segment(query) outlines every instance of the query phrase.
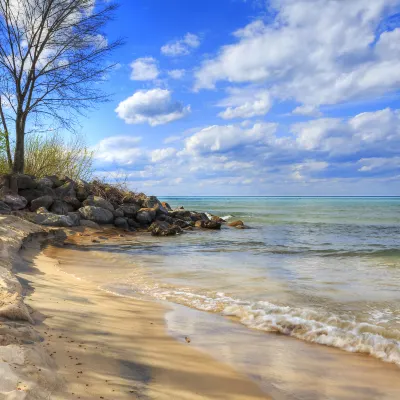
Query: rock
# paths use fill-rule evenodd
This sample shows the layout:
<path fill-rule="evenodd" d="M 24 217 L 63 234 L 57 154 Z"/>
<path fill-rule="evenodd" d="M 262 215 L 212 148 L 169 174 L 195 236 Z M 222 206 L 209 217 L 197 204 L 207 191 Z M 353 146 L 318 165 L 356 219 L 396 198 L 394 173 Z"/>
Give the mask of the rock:
<path fill-rule="evenodd" d="M 38 210 L 39 208 L 43 207 L 47 209 L 49 209 L 51 205 L 52 205 L 54 200 L 53 199 L 51 196 L 43 196 L 41 197 L 40 197 L 31 201 L 31 211 L 34 212 Z"/>
<path fill-rule="evenodd" d="M 140 209 L 140 208 L 141 207 L 136 204 L 122 204 L 118 209 L 123 211 L 125 217 L 131 218 L 135 217 Z"/>
<path fill-rule="evenodd" d="M 92 206 L 102 208 L 108 210 L 113 213 L 114 209 L 114 208 L 112 204 L 108 201 L 98 196 L 89 196 L 83 203 L 84 206 Z"/>
<path fill-rule="evenodd" d="M 37 185 L 32 176 L 23 174 L 20 174 L 16 175 L 18 190 L 25 189 L 35 189 Z"/>
<path fill-rule="evenodd" d="M 183 229 L 190 227 L 192 225 L 188 222 L 180 219 L 173 219 L 173 223 Z"/>
<path fill-rule="evenodd" d="M 195 226 L 199 228 L 208 229 L 218 230 L 221 229 L 221 224 L 220 222 L 208 220 L 208 221 L 203 220 L 199 220 L 195 222 Z"/>
<path fill-rule="evenodd" d="M 110 210 L 98 207 L 92 206 L 86 206 L 84 207 L 83 207 L 78 210 L 81 215 L 82 218 L 88 220 L 95 222 L 99 224 L 109 224 L 113 222 L 114 218 L 113 214 Z"/>
<path fill-rule="evenodd" d="M 220 222 L 221 223 L 225 223 L 226 221 L 220 217 L 215 215 L 212 215 L 211 218 L 212 221 Z"/>
<path fill-rule="evenodd" d="M 151 208 L 143 208 L 139 210 L 136 216 L 136 220 L 141 224 L 146 225 L 150 224 L 155 220 L 156 214 L 156 210 Z"/>
<path fill-rule="evenodd" d="M 172 211 L 172 209 L 168 203 L 167 202 L 163 202 L 161 203 L 164 208 L 168 211 Z"/>
<path fill-rule="evenodd" d="M 124 229 L 128 230 L 129 229 L 129 225 L 127 219 L 126 219 L 122 217 L 117 217 L 114 222 L 114 225 L 118 228 Z"/>
<path fill-rule="evenodd" d="M 48 178 L 49 177 L 44 177 L 37 181 L 37 184 L 41 186 L 45 186 L 50 188 L 54 188 L 55 186 L 55 184 L 52 179 Z"/>
<path fill-rule="evenodd" d="M 4 196 L 9 194 L 13 194 L 11 189 L 5 186 L 4 186 L 0 188 L 0 199 L 4 197 Z"/>
<path fill-rule="evenodd" d="M 35 211 L 37 212 L 35 213 L 40 214 L 45 214 L 50 212 L 46 209 L 47 208 L 41 207 Z"/>
<path fill-rule="evenodd" d="M 0 177 L 0 187 L 3 187 L 10 188 L 10 174 L 1 174 Z"/>
<path fill-rule="evenodd" d="M 182 229 L 179 226 L 175 225 L 171 225 L 166 222 L 160 221 L 156 221 L 149 227 L 148 231 L 151 232 L 152 236 L 170 236 L 182 233 Z"/>
<path fill-rule="evenodd" d="M 52 181 L 53 183 L 52 189 L 53 188 L 57 188 L 63 185 L 64 184 L 57 176 L 53 175 L 49 176 L 46 176 L 42 179 L 47 179 Z"/>
<path fill-rule="evenodd" d="M 61 200 L 54 200 L 54 201 L 50 209 L 49 209 L 52 213 L 60 215 L 67 215 L 69 211 L 70 212 L 73 211 L 68 204 Z"/>
<path fill-rule="evenodd" d="M 236 220 L 238 221 L 233 221 L 227 224 L 229 225 L 227 226 L 234 227 L 244 226 L 244 222 L 240 220 Z"/>
<path fill-rule="evenodd" d="M 45 213 L 43 214 L 36 214 L 34 218 L 34 222 L 37 224 L 45 226 L 64 227 L 71 227 L 76 226 L 75 222 L 72 220 L 70 216 L 64 215 L 58 215 L 50 213 Z"/>
<path fill-rule="evenodd" d="M 68 196 L 64 197 L 63 201 L 68 204 L 75 210 L 77 210 L 82 207 L 82 203 L 75 197 L 71 196 Z"/>
<path fill-rule="evenodd" d="M 140 224 L 137 222 L 132 218 L 128 218 L 127 221 L 130 228 L 132 228 L 136 229 L 140 228 Z"/>
<path fill-rule="evenodd" d="M 101 229 L 101 227 L 96 223 L 92 221 L 88 220 L 81 219 L 80 224 L 82 226 L 94 229 Z"/>
<path fill-rule="evenodd" d="M 158 221 L 164 221 L 170 224 L 172 224 L 174 223 L 174 219 L 168 215 L 162 214 L 158 215 L 156 217 L 157 222 Z"/>
<path fill-rule="evenodd" d="M 79 178 L 76 182 L 76 188 L 75 186 L 76 195 L 77 199 L 81 202 L 82 202 L 88 198 L 90 194 L 91 190 L 90 184 L 80 179 Z"/>
<path fill-rule="evenodd" d="M 70 217 L 74 224 L 74 226 L 79 226 L 81 221 L 81 216 L 79 212 L 69 212 L 68 215 Z"/>
<path fill-rule="evenodd" d="M 6 194 L 6 195 L 2 197 L 2 201 L 8 205 L 11 209 L 12 210 L 19 210 L 23 209 L 27 206 L 28 202 L 27 201 L 24 197 L 14 194 Z"/>
<path fill-rule="evenodd" d="M 0 215 L 4 215 L 9 214 L 11 213 L 11 209 L 7 204 L 2 201 L 0 201 Z"/>
<path fill-rule="evenodd" d="M 63 184 L 63 185 L 56 188 L 55 191 L 56 196 L 60 199 L 64 199 L 66 197 L 75 197 L 76 199 L 75 184 L 74 182 L 67 182 Z"/>
<path fill-rule="evenodd" d="M 120 208 L 119 208 L 113 211 L 113 213 L 114 217 L 117 218 L 123 218 L 125 214 L 124 215 L 124 211 Z"/>

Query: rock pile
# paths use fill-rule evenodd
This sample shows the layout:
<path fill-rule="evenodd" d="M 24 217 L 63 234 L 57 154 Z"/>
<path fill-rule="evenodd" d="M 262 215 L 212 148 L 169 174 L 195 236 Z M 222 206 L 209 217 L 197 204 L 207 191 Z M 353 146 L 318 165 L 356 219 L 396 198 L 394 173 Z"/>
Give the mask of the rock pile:
<path fill-rule="evenodd" d="M 181 208 L 174 210 L 166 203 L 162 203 L 154 196 L 148 196 L 131 192 L 123 193 L 105 198 L 97 195 L 95 183 L 89 183 L 82 180 L 73 180 L 67 177 L 48 176 L 38 179 L 29 175 L 0 175 L 0 214 L 15 214 L 39 225 L 61 227 L 85 226 L 94 228 L 107 223 L 126 230 L 146 229 L 155 236 L 164 236 L 175 235 L 194 228 L 211 229 L 221 229 L 222 222 L 218 220 L 212 220 L 204 213 L 189 211 Z M 106 187 L 104 193 L 108 192 Z M 113 187 L 114 194 L 116 189 Z"/>

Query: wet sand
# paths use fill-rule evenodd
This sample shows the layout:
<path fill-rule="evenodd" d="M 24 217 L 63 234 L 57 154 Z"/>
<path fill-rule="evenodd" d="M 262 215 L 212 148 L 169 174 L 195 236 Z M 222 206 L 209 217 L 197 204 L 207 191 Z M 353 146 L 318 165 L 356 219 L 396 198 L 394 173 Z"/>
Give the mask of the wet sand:
<path fill-rule="evenodd" d="M 231 367 L 192 347 L 191 343 L 177 341 L 166 333 L 164 314 L 166 309 L 159 303 L 120 297 L 99 290 L 95 284 L 76 278 L 61 271 L 57 260 L 35 250 L 28 250 L 23 253 L 27 265 L 17 274 L 25 289 L 25 303 L 34 310 L 35 329 L 45 338 L 40 346 L 50 354 L 55 363 L 61 383 L 58 392 L 53 394 L 51 399 L 106 399 L 110 400 L 129 399 L 228 399 L 236 400 L 269 398 L 254 382 Z M 81 265 L 90 259 L 90 253 L 81 253 Z"/>

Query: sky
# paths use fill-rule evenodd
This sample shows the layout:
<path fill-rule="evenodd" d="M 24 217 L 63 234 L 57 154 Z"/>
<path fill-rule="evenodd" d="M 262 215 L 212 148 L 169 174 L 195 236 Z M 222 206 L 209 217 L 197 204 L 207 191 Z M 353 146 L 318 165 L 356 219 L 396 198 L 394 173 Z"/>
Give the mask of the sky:
<path fill-rule="evenodd" d="M 127 179 L 132 189 L 159 196 L 230 195 L 234 196 L 367 195 L 400 195 L 400 0 L 120 0 L 120 7 L 105 33 L 107 40 L 125 37 L 125 44 L 112 55 L 117 65 L 101 84 L 111 94 L 110 101 L 101 105 L 81 120 L 81 131 L 89 145 L 94 149 L 96 176 Z"/>

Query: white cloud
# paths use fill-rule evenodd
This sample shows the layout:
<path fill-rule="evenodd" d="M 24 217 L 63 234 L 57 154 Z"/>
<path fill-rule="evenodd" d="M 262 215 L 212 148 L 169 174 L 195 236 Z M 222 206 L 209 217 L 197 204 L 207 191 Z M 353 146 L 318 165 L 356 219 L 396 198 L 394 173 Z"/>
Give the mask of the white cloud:
<path fill-rule="evenodd" d="M 316 107 L 311 105 L 302 105 L 304 106 L 299 106 L 295 108 L 292 112 L 292 114 L 296 115 L 300 115 L 314 117 L 320 117 L 322 114 L 320 110 Z"/>
<path fill-rule="evenodd" d="M 278 12 L 274 22 L 267 24 L 260 20 L 255 21 L 235 33 L 237 43 L 222 47 L 217 56 L 204 62 L 196 73 L 195 89 L 212 88 L 220 81 L 241 84 L 261 84 L 268 87 L 272 96 L 283 100 L 290 99 L 310 108 L 322 105 L 335 104 L 351 100 L 368 98 L 400 89 L 400 77 L 398 73 L 400 66 L 400 28 L 382 34 L 375 43 L 375 34 L 383 18 L 399 4 L 400 0 L 377 0 L 373 1 L 357 0 L 348 1 L 338 0 L 272 0 L 271 4 Z M 307 111 L 307 108 L 298 108 L 297 113 Z"/>
<path fill-rule="evenodd" d="M 183 78 L 185 74 L 185 70 L 183 69 L 176 69 L 168 71 L 168 75 L 172 78 L 178 80 Z"/>
<path fill-rule="evenodd" d="M 141 137 L 123 136 L 114 136 L 102 139 L 95 148 L 94 155 L 96 160 L 106 163 L 116 163 L 122 165 L 129 165 L 136 162 L 144 156 L 144 151 L 137 146 L 141 142 Z"/>
<path fill-rule="evenodd" d="M 161 53 L 167 56 L 173 57 L 187 55 L 194 49 L 200 46 L 200 38 L 196 35 L 191 33 L 187 33 L 183 38 L 178 40 L 172 41 L 161 47 Z"/>
<path fill-rule="evenodd" d="M 142 58 L 139 58 L 133 61 L 130 65 L 132 69 L 131 76 L 131 80 L 145 81 L 150 80 L 154 80 L 159 76 L 159 72 L 156 60 L 151 57 L 146 57 Z"/>
<path fill-rule="evenodd" d="M 269 93 L 265 90 L 254 90 L 251 88 L 244 89 L 240 88 L 228 88 L 229 97 L 219 103 L 219 107 L 228 107 L 224 111 L 218 114 L 222 119 L 246 118 L 250 118 L 267 114 L 272 105 L 271 99 Z"/>
<path fill-rule="evenodd" d="M 124 120 L 128 124 L 134 124 L 147 123 L 151 126 L 155 126 L 168 123 L 182 118 L 190 113 L 190 106 L 183 106 L 182 103 L 172 100 L 171 93 L 169 90 L 161 89 L 154 89 L 146 91 L 138 91 L 128 98 L 121 102 L 115 110 L 120 118 Z"/>
<path fill-rule="evenodd" d="M 157 149 L 152 151 L 151 154 L 151 158 L 152 162 L 158 162 L 166 160 L 171 158 L 175 156 L 177 152 L 178 151 L 174 148 L 169 148 Z"/>

